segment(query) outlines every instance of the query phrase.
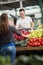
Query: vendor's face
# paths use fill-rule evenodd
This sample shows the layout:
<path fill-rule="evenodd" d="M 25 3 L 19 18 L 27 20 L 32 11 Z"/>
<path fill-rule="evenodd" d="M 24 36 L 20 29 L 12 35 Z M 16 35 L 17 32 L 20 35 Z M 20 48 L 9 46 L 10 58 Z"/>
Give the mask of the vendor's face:
<path fill-rule="evenodd" d="M 25 11 L 20 11 L 20 16 L 23 17 L 25 16 Z"/>

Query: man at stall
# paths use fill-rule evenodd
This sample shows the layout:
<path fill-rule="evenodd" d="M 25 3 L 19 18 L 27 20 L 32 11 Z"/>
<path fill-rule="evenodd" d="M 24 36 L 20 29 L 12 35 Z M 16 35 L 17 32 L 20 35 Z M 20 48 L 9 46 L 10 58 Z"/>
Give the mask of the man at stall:
<path fill-rule="evenodd" d="M 17 20 L 16 29 L 21 28 L 29 28 L 33 29 L 34 28 L 34 24 L 31 17 L 29 16 L 25 16 L 25 10 L 24 9 L 20 9 L 19 11 L 20 15 L 20 18 Z"/>

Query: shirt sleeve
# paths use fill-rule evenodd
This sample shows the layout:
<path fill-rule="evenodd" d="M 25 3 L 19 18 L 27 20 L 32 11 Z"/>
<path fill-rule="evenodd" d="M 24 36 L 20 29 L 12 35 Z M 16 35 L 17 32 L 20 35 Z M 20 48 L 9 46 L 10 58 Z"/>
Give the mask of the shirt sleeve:
<path fill-rule="evenodd" d="M 19 24 L 19 21 L 17 19 L 17 24 Z"/>
<path fill-rule="evenodd" d="M 31 21 L 29 22 L 32 22 L 32 18 L 30 17 L 27 18 Z"/>
<path fill-rule="evenodd" d="M 9 26 L 9 27 L 11 31 L 16 33 L 17 35 L 21 36 L 22 35 L 15 27 L 11 26 Z"/>
<path fill-rule="evenodd" d="M 20 21 L 22 20 L 18 19 L 16 24 L 19 25 L 20 25 Z"/>

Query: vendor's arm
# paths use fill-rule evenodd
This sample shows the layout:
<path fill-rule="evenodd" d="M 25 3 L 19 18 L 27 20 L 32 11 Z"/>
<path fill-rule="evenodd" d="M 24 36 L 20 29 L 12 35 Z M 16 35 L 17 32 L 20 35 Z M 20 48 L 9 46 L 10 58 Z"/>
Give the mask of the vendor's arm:
<path fill-rule="evenodd" d="M 34 27 L 34 22 L 32 20 L 31 25 L 32 30 Z"/>
<path fill-rule="evenodd" d="M 19 27 L 19 20 L 17 20 L 16 27 L 17 30 Z"/>

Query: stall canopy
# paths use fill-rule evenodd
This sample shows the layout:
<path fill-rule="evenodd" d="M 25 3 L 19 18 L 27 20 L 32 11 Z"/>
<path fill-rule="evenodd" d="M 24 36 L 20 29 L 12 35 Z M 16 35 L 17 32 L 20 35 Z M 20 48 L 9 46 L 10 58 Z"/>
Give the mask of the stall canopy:
<path fill-rule="evenodd" d="M 11 0 L 13 1 L 9 0 L 2 0 L 3 1 L 7 1 L 5 2 L 0 2 L 0 10 L 5 9 L 10 9 L 15 8 L 15 9 L 20 7 L 20 2 L 19 1 L 21 0 Z M 38 3 L 38 0 L 22 0 L 23 6 L 23 7 L 28 6 L 34 5 L 38 5 L 39 1 Z M 42 0 L 42 4 L 43 4 L 43 0 Z M 1 1 L 1 0 L 0 0 L 0 1 Z"/>

